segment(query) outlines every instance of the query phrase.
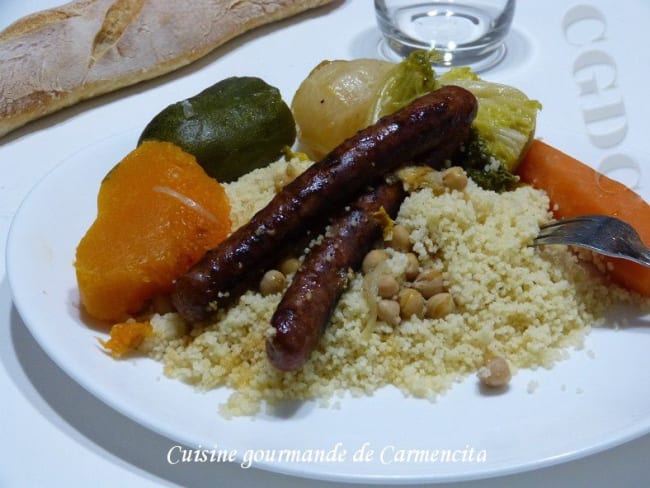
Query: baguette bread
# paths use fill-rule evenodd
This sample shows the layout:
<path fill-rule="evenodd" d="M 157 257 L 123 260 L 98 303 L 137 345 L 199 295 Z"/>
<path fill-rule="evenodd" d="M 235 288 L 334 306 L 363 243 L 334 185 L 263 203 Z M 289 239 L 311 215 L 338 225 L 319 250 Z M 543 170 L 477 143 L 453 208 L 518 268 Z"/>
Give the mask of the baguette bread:
<path fill-rule="evenodd" d="M 170 72 L 200 58 L 232 38 L 258 26 L 285 18 L 306 10 L 329 3 L 334 0 L 186 0 L 182 2 L 166 0 L 81 0 L 23 17 L 0 33 L 0 137 L 33 120 L 83 100 Z"/>

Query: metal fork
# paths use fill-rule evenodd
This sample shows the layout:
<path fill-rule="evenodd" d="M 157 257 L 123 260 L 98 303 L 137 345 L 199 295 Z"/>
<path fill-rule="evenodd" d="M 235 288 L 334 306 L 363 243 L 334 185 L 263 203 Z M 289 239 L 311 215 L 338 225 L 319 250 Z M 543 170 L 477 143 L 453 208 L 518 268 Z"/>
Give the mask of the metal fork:
<path fill-rule="evenodd" d="M 583 247 L 604 255 L 630 260 L 646 266 L 650 267 L 650 250 L 644 245 L 636 231 L 627 223 L 617 218 L 601 215 L 589 215 L 556 221 L 541 227 L 540 232 L 533 242 L 534 245 L 562 244 Z"/>

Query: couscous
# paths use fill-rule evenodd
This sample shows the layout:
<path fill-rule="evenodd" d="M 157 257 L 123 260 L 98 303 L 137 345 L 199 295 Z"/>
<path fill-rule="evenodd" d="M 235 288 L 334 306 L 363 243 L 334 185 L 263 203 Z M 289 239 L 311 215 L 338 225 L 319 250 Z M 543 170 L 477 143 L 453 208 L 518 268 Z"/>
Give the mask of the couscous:
<path fill-rule="evenodd" d="M 409 395 L 430 399 L 450 388 L 453 383 L 478 372 L 485 376 L 491 360 L 500 363 L 499 375 L 506 376 L 520 368 L 549 367 L 567 355 L 567 347 L 579 347 L 592 326 L 601 324 L 611 306 L 627 303 L 642 305 L 645 300 L 608 282 L 563 245 L 536 249 L 530 245 L 540 226 L 552 218 L 546 193 L 525 185 L 503 194 L 481 189 L 470 179 L 458 184 L 459 174 L 446 177 L 455 183 L 445 186 L 443 173 L 433 180 L 443 181 L 442 187 L 414 182 L 406 172 L 402 177 L 410 191 L 391 229 L 366 257 L 362 271 L 350 275 L 350 284 L 339 302 L 316 350 L 300 371 L 284 372 L 275 369 L 266 358 L 265 341 L 274 333 L 269 321 L 281 297 L 281 289 L 289 282 L 302 257 L 298 255 L 281 263 L 272 288 L 249 289 L 232 307 L 217 310 L 213 323 L 190 326 L 175 312 L 152 316 L 153 333 L 145 339 L 138 350 L 162 362 L 165 374 L 204 390 L 228 386 L 234 392 L 220 410 L 223 415 L 253 415 L 262 408 L 289 399 L 327 400 L 344 391 L 363 396 L 390 384 Z M 310 165 L 309 161 L 294 157 L 255 171 L 225 186 L 232 208 L 233 230 L 244 223 L 289 181 Z"/>

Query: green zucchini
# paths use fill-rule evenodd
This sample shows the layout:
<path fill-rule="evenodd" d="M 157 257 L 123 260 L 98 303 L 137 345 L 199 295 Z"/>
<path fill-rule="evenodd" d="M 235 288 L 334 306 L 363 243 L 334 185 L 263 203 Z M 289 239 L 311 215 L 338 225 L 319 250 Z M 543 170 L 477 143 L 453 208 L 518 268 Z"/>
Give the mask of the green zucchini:
<path fill-rule="evenodd" d="M 293 145 L 296 135 L 295 123 L 290 109 L 282 99 L 278 89 L 255 77 L 231 77 L 218 82 L 195 96 L 169 106 L 154 117 L 141 134 L 138 144 L 146 140 L 157 140 L 171 142 L 193 155 L 208 174 L 221 182 L 229 182 L 255 169 L 262 167 L 279 158 L 284 147 Z"/>

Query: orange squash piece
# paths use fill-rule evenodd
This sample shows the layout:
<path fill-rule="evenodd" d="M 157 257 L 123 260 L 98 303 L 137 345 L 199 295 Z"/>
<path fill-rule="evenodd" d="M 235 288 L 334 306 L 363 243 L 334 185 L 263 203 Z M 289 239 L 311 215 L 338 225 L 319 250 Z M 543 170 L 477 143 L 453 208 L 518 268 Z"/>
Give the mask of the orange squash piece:
<path fill-rule="evenodd" d="M 118 323 L 112 326 L 110 332 L 110 337 L 108 341 L 100 340 L 100 344 L 115 358 L 121 357 L 138 348 L 147 336 L 151 335 L 153 331 L 152 325 L 148 322 L 125 322 L 123 323 Z"/>
<path fill-rule="evenodd" d="M 78 245 L 75 266 L 81 301 L 89 315 L 100 320 L 116 322 L 122 321 L 138 312 L 150 298 L 169 291 L 174 280 L 184 273 L 203 256 L 206 251 L 217 246 L 230 232 L 230 207 L 224 188 L 215 180 L 207 175 L 192 155 L 167 142 L 150 141 L 142 144 L 128 155 L 106 175 L 99 190 L 97 218 Z"/>
<path fill-rule="evenodd" d="M 559 219 L 591 214 L 599 214 L 618 217 L 636 229 L 646 246 L 650 246 L 650 205 L 631 189 L 620 183 L 611 179 L 572 157 L 539 140 L 534 140 L 527 154 L 516 170 L 522 181 L 547 192 L 549 196 L 555 217 Z M 650 269 L 634 262 L 602 256 L 603 261 L 608 263 L 609 275 L 616 283 L 646 296 L 650 296 Z"/>

